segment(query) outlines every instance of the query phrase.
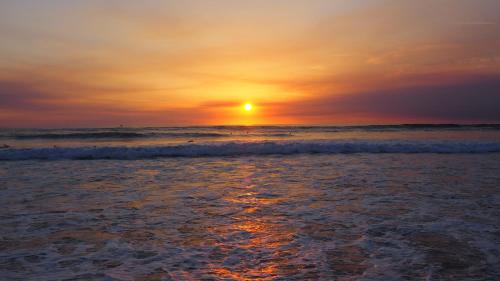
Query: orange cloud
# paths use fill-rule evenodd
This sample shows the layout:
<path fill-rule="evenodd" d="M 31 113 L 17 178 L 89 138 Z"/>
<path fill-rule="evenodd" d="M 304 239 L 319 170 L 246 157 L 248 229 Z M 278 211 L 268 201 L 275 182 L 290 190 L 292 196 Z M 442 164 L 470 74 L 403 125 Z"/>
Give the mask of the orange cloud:
<path fill-rule="evenodd" d="M 412 101 L 403 89 L 421 89 L 441 100 L 439 89 L 463 89 L 461 81 L 475 81 L 479 74 L 491 77 L 500 74 L 500 29 L 498 11 L 500 4 L 493 2 L 475 2 L 460 0 L 432 2 L 373 1 L 369 2 L 320 0 L 306 2 L 290 0 L 266 1 L 159 1 L 150 0 L 139 3 L 128 1 L 99 3 L 84 1 L 48 3 L 30 2 L 30 10 L 21 1 L 0 3 L 0 82 L 0 99 L 4 105 L 0 120 L 0 126 L 58 126 L 64 123 L 91 126 L 120 123 L 140 125 L 193 124 L 307 123 L 378 122 L 396 122 L 402 118 L 426 120 L 439 117 L 421 107 L 421 114 L 410 114 L 383 112 L 382 108 L 352 113 L 353 108 L 347 101 L 373 101 L 371 93 L 391 92 Z M 257 108 L 252 114 L 243 115 L 238 105 L 248 101 L 255 103 Z M 460 121 L 475 120 L 479 117 L 465 110 L 463 116 L 451 115 L 445 117 Z M 334 107 L 323 108 L 322 101 L 337 101 Z M 485 94 L 480 99 L 495 98 Z M 495 84 L 488 84 L 495 93 Z M 487 110 L 478 106 L 478 112 Z"/>

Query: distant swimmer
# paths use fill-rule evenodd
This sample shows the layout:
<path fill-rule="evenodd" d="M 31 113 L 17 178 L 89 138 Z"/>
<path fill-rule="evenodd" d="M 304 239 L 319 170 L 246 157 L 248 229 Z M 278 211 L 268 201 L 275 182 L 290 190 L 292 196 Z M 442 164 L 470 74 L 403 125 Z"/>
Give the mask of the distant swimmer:
<path fill-rule="evenodd" d="M 188 143 L 193 143 L 195 141 L 193 140 L 188 140 Z"/>

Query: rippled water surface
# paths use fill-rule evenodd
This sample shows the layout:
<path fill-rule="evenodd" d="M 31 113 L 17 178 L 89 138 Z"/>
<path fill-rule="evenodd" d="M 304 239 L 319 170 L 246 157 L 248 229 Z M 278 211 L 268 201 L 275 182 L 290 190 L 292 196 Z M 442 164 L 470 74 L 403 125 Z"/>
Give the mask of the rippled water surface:
<path fill-rule="evenodd" d="M 500 280 L 500 154 L 397 154 L 352 154 L 171 158 L 140 160 L 112 160 L 4 161 L 0 165 L 0 280 Z"/>

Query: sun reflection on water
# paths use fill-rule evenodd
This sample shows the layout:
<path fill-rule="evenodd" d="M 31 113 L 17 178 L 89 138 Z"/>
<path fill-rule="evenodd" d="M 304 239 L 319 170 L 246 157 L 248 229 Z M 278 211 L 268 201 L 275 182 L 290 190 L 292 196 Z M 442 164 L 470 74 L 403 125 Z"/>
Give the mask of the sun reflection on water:
<path fill-rule="evenodd" d="M 233 190 L 222 199 L 232 206 L 238 207 L 242 210 L 231 217 L 231 223 L 222 229 L 218 229 L 218 234 L 224 242 L 235 236 L 239 238 L 226 242 L 224 246 L 229 246 L 233 252 L 242 251 L 243 255 L 238 256 L 239 261 L 232 265 L 226 265 L 218 263 L 212 263 L 210 267 L 214 277 L 222 279 L 228 278 L 232 280 L 271 280 L 280 275 L 280 271 L 285 263 L 284 257 L 294 254 L 285 249 L 293 240 L 295 232 L 278 222 L 282 219 L 270 210 L 283 199 L 266 193 L 264 189 L 252 180 L 252 166 L 246 166 L 246 171 L 250 176 L 243 178 L 241 187 Z"/>

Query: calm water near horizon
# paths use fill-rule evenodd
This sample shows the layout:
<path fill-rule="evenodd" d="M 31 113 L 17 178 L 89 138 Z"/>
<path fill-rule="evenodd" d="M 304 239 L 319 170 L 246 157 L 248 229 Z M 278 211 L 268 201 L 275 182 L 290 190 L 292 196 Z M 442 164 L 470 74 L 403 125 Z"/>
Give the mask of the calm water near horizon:
<path fill-rule="evenodd" d="M 245 126 L 72 129 L 0 129 L 0 279 L 5 280 L 500 280 L 500 126 L 447 126 Z"/>
<path fill-rule="evenodd" d="M 108 145 L 121 146 L 183 144 L 189 141 L 199 143 L 241 141 L 307 141 L 330 140 L 476 140 L 491 140 L 498 141 L 500 137 L 500 124 L 468 125 L 452 125 L 409 124 L 405 125 L 326 126 L 199 126 L 177 127 L 127 127 L 105 128 L 43 129 L 0 129 L 0 144 L 6 144 L 16 148 L 64 146 L 78 146 L 93 145 L 104 146 Z"/>

